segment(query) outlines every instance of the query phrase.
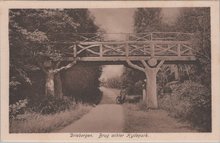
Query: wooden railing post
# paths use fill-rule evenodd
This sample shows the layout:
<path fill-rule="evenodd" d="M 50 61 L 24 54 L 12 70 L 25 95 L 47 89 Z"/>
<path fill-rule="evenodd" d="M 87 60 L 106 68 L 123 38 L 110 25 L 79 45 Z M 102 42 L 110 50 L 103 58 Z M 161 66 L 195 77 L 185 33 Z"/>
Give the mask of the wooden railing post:
<path fill-rule="evenodd" d="M 180 58 L 181 54 L 181 48 L 180 50 L 181 46 L 182 45 L 178 44 L 177 49 L 177 54 Z"/>
<path fill-rule="evenodd" d="M 155 55 L 155 44 L 151 43 L 151 57 L 154 57 Z"/>
<path fill-rule="evenodd" d="M 77 50 L 76 45 L 77 47 L 76 42 L 73 47 L 74 58 L 78 57 L 77 56 Z"/>
<path fill-rule="evenodd" d="M 125 54 L 127 58 L 129 55 L 129 45 L 126 41 L 125 50 Z"/>
<path fill-rule="evenodd" d="M 101 43 L 99 47 L 100 49 L 99 48 L 100 56 L 101 57 L 103 57 L 103 45 Z"/>

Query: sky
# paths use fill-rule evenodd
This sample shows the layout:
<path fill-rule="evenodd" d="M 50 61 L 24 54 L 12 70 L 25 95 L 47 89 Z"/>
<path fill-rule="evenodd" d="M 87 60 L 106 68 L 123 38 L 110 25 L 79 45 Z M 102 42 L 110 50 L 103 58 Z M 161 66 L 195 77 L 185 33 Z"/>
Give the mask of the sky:
<path fill-rule="evenodd" d="M 125 8 L 121 9 L 113 8 L 104 9 L 100 8 L 101 9 L 89 9 L 91 13 L 95 18 L 95 22 L 100 28 L 104 30 L 108 33 L 112 33 L 107 38 L 110 40 L 122 40 L 125 38 L 124 34 L 114 34 L 117 33 L 131 33 L 133 32 L 133 28 L 134 20 L 133 16 L 136 9 L 132 8 Z M 100 78 L 101 79 L 106 79 L 121 75 L 123 71 L 123 66 L 121 65 L 107 65 L 109 66 L 104 66 L 102 74 Z M 179 9 L 177 8 L 164 8 L 162 9 L 162 13 L 163 19 L 162 17 L 163 22 L 170 24 L 174 23 L 179 13 Z"/>
<path fill-rule="evenodd" d="M 124 34 L 117 34 L 120 33 L 131 33 L 133 30 L 133 16 L 135 9 L 129 8 L 131 9 L 114 9 L 111 8 L 107 9 L 90 9 L 91 13 L 95 16 L 95 23 L 103 29 L 108 33 L 111 33 L 108 38 L 111 40 L 118 40 L 122 39 L 122 41 L 125 37 Z"/>

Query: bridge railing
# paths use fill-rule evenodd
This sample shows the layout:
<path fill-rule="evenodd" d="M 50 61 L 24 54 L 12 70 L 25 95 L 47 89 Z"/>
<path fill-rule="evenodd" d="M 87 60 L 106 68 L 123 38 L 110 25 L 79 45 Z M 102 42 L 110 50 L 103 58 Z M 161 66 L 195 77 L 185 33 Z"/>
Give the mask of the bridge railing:
<path fill-rule="evenodd" d="M 190 42 L 186 41 L 177 41 L 179 42 L 173 41 L 162 41 L 158 42 L 154 41 L 144 42 L 143 41 L 133 42 L 129 41 L 131 42 L 98 42 L 94 43 L 90 42 L 80 43 L 76 44 L 74 48 L 75 48 L 75 56 L 83 56 L 82 54 L 86 52 L 86 56 L 93 57 L 99 57 L 120 56 L 127 56 L 125 57 L 134 56 L 152 56 L 150 57 L 159 56 L 192 56 L 193 54 L 192 45 Z"/>
<path fill-rule="evenodd" d="M 149 33 L 139 33 L 133 34 L 135 33 L 129 34 L 129 40 L 134 41 L 187 41 L 192 39 L 193 34 L 189 33 L 173 32 L 153 32 Z"/>
<path fill-rule="evenodd" d="M 193 34 L 189 33 L 173 32 L 149 32 L 147 33 L 66 33 L 64 34 L 60 33 L 56 34 L 61 37 L 66 37 L 62 40 L 66 41 L 73 42 L 107 42 L 126 41 L 188 41 L 192 39 Z"/>
<path fill-rule="evenodd" d="M 94 57 L 98 58 L 103 57 L 103 61 L 105 57 L 125 57 L 123 58 L 132 57 L 175 57 L 176 59 L 179 57 L 190 57 L 194 56 L 194 52 L 192 44 L 193 34 L 189 33 L 169 32 L 153 32 L 149 33 L 112 33 L 108 34 L 102 33 L 86 33 L 70 34 L 70 38 L 74 39 L 69 41 L 65 41 L 69 47 L 66 55 L 75 57 L 88 57 L 92 58 Z M 73 52 L 70 52 L 69 49 L 73 49 Z M 63 44 L 63 42 L 60 43 Z"/>

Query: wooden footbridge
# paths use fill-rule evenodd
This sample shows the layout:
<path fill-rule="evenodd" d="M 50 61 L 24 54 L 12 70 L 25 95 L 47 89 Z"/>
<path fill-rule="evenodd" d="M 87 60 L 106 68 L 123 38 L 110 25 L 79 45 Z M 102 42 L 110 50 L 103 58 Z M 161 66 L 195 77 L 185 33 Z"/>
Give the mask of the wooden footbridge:
<path fill-rule="evenodd" d="M 74 41 L 71 46 L 72 52 L 67 54 L 69 56 L 65 56 L 65 61 L 71 61 L 98 62 L 125 62 L 131 67 L 141 71 L 145 73 L 147 81 L 146 88 L 146 103 L 149 108 L 157 108 L 158 106 L 157 100 L 156 83 L 156 76 L 162 64 L 171 62 L 176 62 L 178 63 L 195 61 L 195 55 L 192 44 L 193 34 L 188 33 L 166 32 L 154 32 L 150 33 L 136 33 L 118 34 L 115 36 L 119 36 L 121 40 L 109 40 L 108 36 L 111 37 L 111 34 L 105 34 L 83 33 L 75 35 L 79 41 Z"/>

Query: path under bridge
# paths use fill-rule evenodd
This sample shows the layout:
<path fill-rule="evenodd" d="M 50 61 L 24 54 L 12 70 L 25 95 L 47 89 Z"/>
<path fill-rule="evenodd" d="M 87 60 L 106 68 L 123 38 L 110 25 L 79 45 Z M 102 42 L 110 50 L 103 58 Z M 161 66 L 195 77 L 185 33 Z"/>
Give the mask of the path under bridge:
<path fill-rule="evenodd" d="M 68 52 L 62 60 L 66 61 L 95 62 L 109 62 L 117 64 L 119 62 L 126 62 L 129 66 L 133 68 L 141 71 L 145 73 L 147 81 L 146 88 L 146 98 L 145 102 L 149 108 L 158 108 L 156 87 L 156 76 L 161 66 L 161 65 L 169 63 L 178 63 L 178 64 L 190 62 L 194 62 L 196 59 L 194 50 L 192 42 L 193 38 L 193 34 L 189 33 L 169 32 L 153 32 L 149 33 L 128 33 L 124 34 L 120 33 L 114 34 L 114 35 L 118 36 L 120 40 L 109 40 L 112 34 L 85 33 L 79 33 L 74 35 L 78 40 L 73 42 L 69 42 L 72 52 Z"/>

